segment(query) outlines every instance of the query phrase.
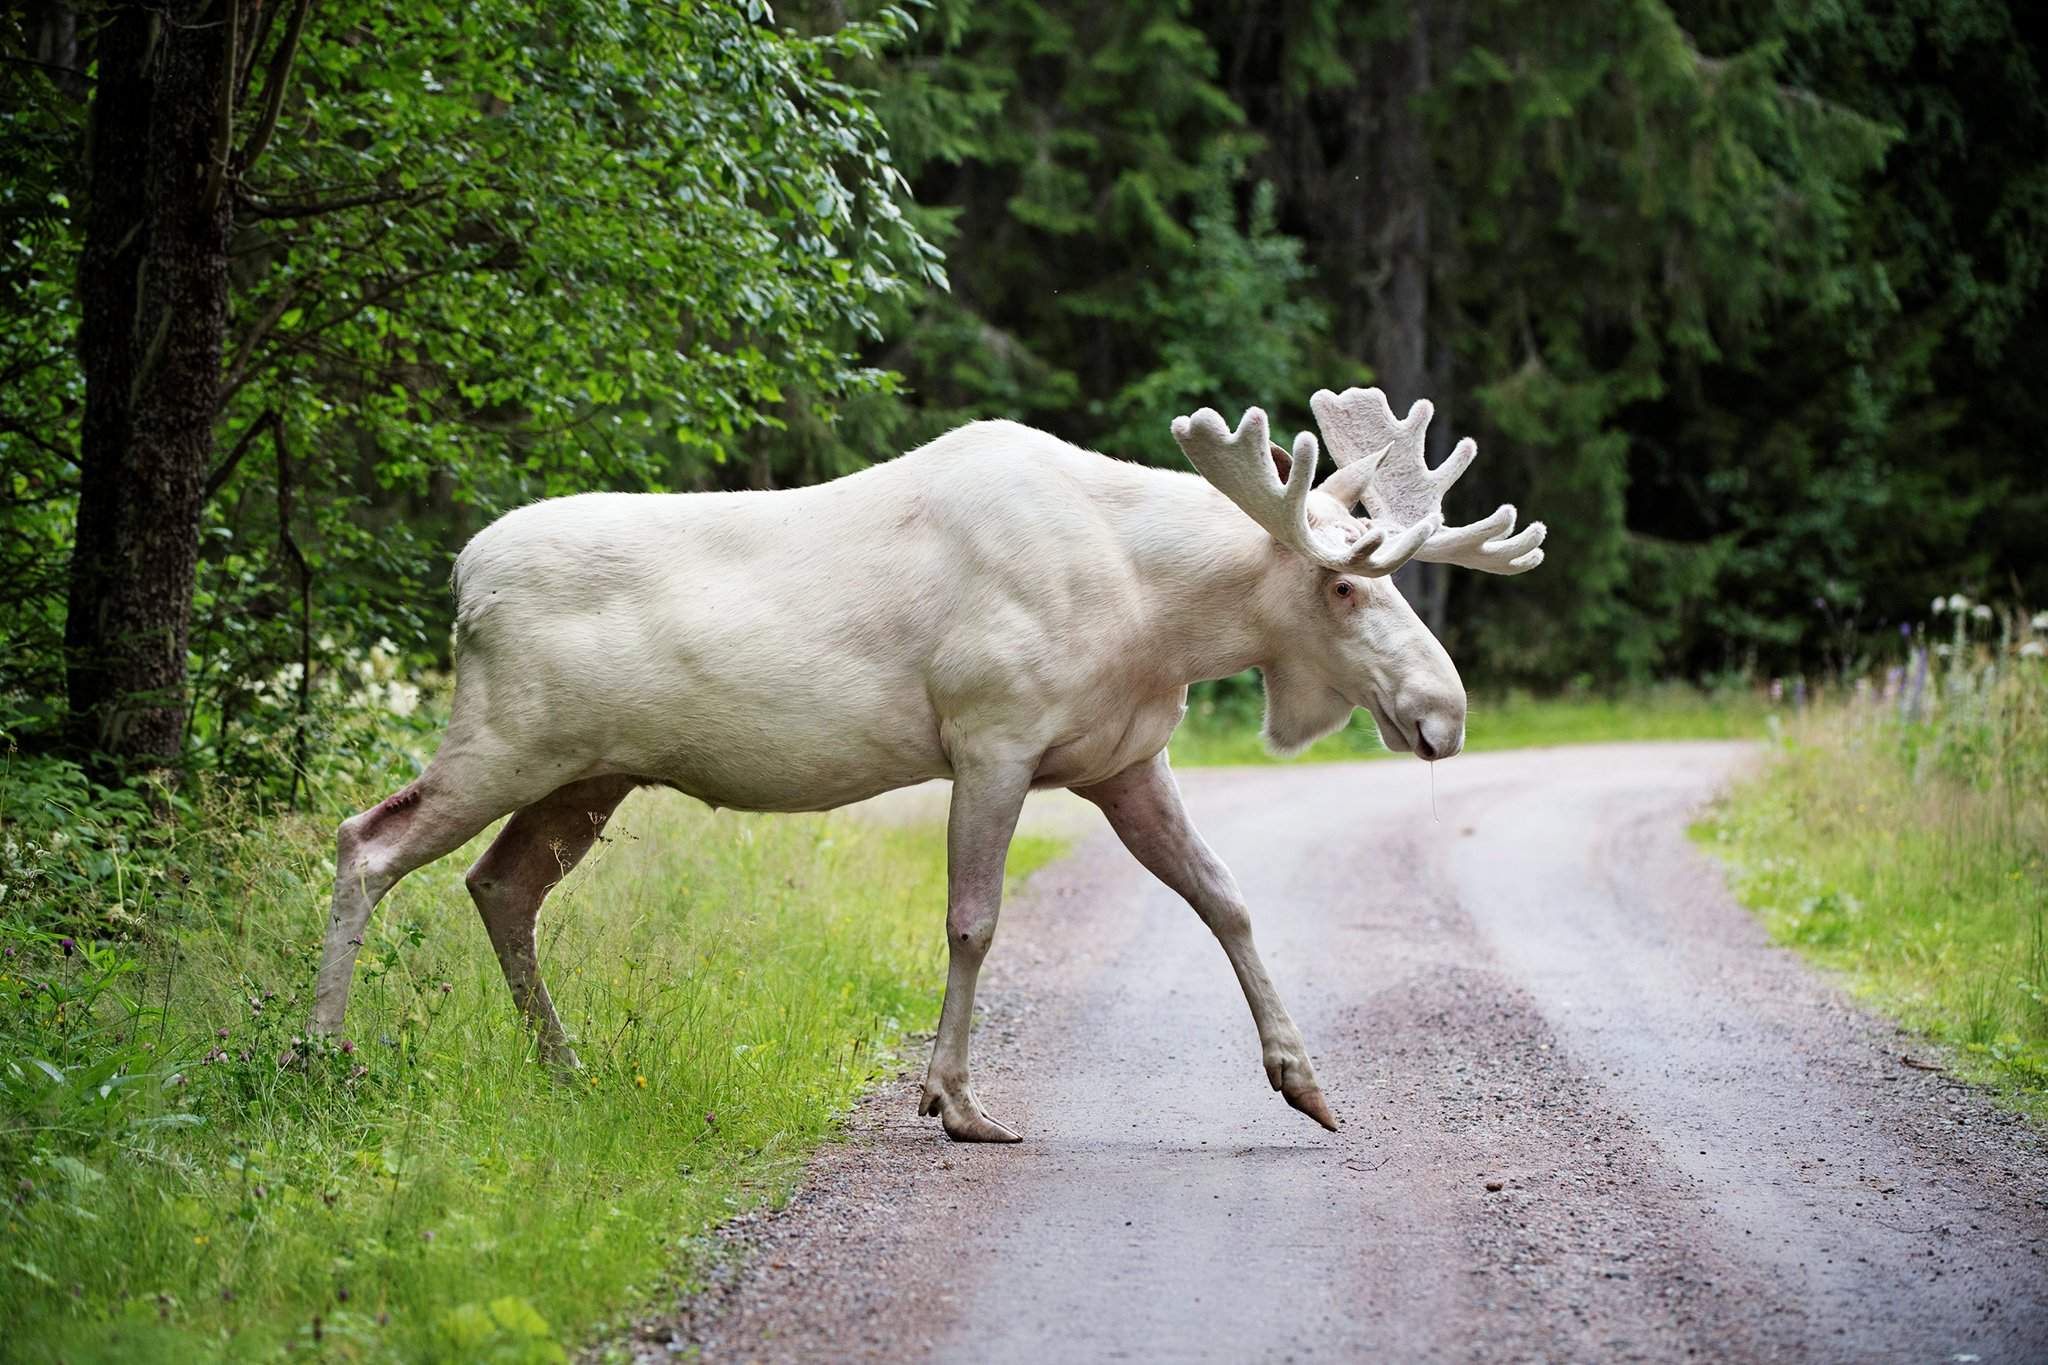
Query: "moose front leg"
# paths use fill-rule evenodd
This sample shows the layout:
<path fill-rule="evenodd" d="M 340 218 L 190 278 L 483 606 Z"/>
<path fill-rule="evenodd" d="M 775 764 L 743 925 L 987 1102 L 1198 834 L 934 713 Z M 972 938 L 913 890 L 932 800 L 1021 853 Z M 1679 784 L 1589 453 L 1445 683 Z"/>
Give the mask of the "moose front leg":
<path fill-rule="evenodd" d="M 921 1098 L 919 1114 L 939 1117 L 949 1138 L 958 1141 L 1018 1142 L 1019 1135 L 987 1115 L 970 1089 L 968 1070 L 969 1042 L 978 972 L 993 940 L 999 914 L 1007 852 L 1031 777 L 1031 763 L 967 763 L 957 758 L 948 827 L 948 978 L 937 1036 Z"/>
<path fill-rule="evenodd" d="M 1250 915 L 1234 878 L 1193 827 L 1186 812 L 1164 751 L 1095 786 L 1074 789 L 1102 809 L 1123 843 L 1146 868 L 1187 901 L 1220 941 L 1245 994 L 1259 1035 L 1265 1071 L 1272 1087 L 1292 1106 L 1333 1131 L 1337 1128 L 1313 1072 L 1302 1036 L 1285 1009 L 1253 943 Z"/>

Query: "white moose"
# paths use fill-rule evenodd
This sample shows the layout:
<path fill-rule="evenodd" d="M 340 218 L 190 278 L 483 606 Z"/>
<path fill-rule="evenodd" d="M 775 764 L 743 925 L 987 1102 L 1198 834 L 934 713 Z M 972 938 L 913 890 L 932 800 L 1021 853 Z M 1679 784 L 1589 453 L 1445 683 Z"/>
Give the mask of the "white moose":
<path fill-rule="evenodd" d="M 1411 558 L 1514 575 L 1541 563 L 1542 523 L 1515 534 L 1512 506 L 1464 528 L 1444 529 L 1439 500 L 1476 453 L 1467 439 L 1434 471 L 1423 457 L 1429 402 L 1397 421 L 1377 388 L 1311 399 L 1339 470 L 1315 489 L 1318 441 L 1304 431 L 1289 453 L 1269 444 L 1266 414 L 1250 408 L 1234 433 L 1208 408 L 1173 422 L 1173 436 L 1202 478 L 1113 460 L 1009 421 L 968 424 L 902 457 L 819 486 L 770 492 L 576 495 L 516 509 L 474 537 L 456 561 L 458 685 L 444 742 L 419 779 L 339 827 L 336 883 L 311 1024 L 322 1034 L 340 1030 L 354 964 L 374 906 L 405 874 L 457 848 L 504 814 L 513 816 L 465 878 L 517 1003 L 550 1063 L 574 1068 L 576 1059 L 538 970 L 535 930 L 542 899 L 596 840 L 615 806 L 638 785 L 667 785 L 717 806 L 756 811 L 824 810 L 937 777 L 953 779 L 948 834 L 948 983 L 919 1109 L 956 1141 L 1016 1141 L 969 1086 L 969 1035 L 977 976 L 996 929 L 1007 848 L 1028 790 L 1067 787 L 1099 806 L 1132 854 L 1190 904 L 1219 940 L 1248 998 L 1268 1080 L 1295 1109 L 1334 1129 L 1304 1043 L 1254 948 L 1249 913 L 1232 876 L 1188 821 L 1165 751 L 1193 682 L 1262 670 L 1269 746 L 1293 752 L 1368 709 L 1388 747 L 1435 761 L 1462 748 L 1467 699 L 1451 659 L 1385 577 Z"/>

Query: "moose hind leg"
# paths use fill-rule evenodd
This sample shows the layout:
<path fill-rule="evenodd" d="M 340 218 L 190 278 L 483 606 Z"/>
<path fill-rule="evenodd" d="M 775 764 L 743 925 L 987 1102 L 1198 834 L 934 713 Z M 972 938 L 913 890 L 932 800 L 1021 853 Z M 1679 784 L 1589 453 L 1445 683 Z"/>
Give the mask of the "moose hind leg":
<path fill-rule="evenodd" d="M 460 847 L 490 823 L 539 795 L 521 784 L 514 766 L 486 761 L 473 749 L 445 744 L 421 777 L 371 808 L 342 822 L 337 833 L 336 879 L 309 1029 L 316 1034 L 338 1033 L 344 1017 L 354 967 L 374 908 L 402 877 Z"/>
<path fill-rule="evenodd" d="M 538 966 L 536 924 L 542 901 L 594 844 L 617 805 L 638 784 L 631 778 L 607 776 L 570 783 L 516 813 L 464 879 L 492 943 L 513 999 L 528 1025 L 537 1032 L 541 1059 L 561 1071 L 573 1070 L 580 1064 L 554 1007 Z"/>

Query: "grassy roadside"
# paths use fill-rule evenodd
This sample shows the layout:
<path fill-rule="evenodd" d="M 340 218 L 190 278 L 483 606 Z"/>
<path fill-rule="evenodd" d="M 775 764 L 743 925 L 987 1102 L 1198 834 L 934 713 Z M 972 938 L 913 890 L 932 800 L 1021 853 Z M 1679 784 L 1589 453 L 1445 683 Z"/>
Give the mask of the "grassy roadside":
<path fill-rule="evenodd" d="M 381 907 L 359 968 L 347 1043 L 317 1051 L 300 1039 L 328 880 L 330 821 L 217 813 L 148 858 L 114 811 L 68 806 L 62 784 L 37 779 L 42 826 L 14 795 L 0 845 L 0 1173 L 10 1194 L 0 1265 L 0 1355 L 16 1360 L 244 1360 L 317 1348 L 323 1360 L 551 1360 L 689 1269 L 696 1235 L 734 1211 L 777 1196 L 863 1086 L 892 1066 L 905 1029 L 929 1026 L 942 980 L 943 835 L 933 830 L 875 830 L 835 818 L 716 815 L 669 793 L 640 792 L 621 809 L 612 840 L 557 892 L 542 922 L 544 964 L 588 1071 L 568 1086 L 535 1067 L 459 878 L 475 848 L 414 875 Z M 1019 839 L 1011 868 L 1019 876 L 1057 851 L 1045 840 Z"/>
<path fill-rule="evenodd" d="M 1471 698 L 1468 715 L 1466 751 L 1476 752 L 1547 745 L 1634 740 L 1762 738 L 1768 704 L 1754 692 L 1707 693 L 1687 686 L 1666 686 L 1615 697 L 1575 695 L 1541 698 L 1522 692 Z M 1388 756 L 1369 716 L 1358 712 L 1347 727 L 1291 759 L 1277 759 L 1266 752 L 1260 737 L 1259 696 L 1249 689 L 1223 695 L 1211 689 L 1192 700 L 1189 714 L 1171 742 L 1170 755 L 1177 766 L 1354 760 Z"/>
<path fill-rule="evenodd" d="M 2037 1118 L 2048 1118 L 2048 941 L 2048 670 L 2023 660 L 1994 683 L 1968 692 L 1942 691 L 1939 712 L 1926 724 L 1900 724 L 1892 707 L 1845 705 L 1817 712 L 1788 732 L 1768 769 L 1724 800 L 1694 831 L 1725 862 L 1737 895 L 1759 912 L 1775 937 L 1837 972 L 1867 1001 L 1954 1050 L 1954 1068 L 1967 1078 L 1990 1085 Z"/>

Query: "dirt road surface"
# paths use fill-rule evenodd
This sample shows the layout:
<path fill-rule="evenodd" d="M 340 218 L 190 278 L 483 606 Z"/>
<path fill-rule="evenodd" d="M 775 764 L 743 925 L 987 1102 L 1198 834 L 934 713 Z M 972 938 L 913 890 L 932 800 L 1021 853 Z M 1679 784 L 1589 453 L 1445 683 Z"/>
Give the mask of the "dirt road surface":
<path fill-rule="evenodd" d="M 1267 1090 L 1248 1014 L 1221 951 L 1186 906 L 1143 874 L 1092 813 L 1053 800 L 1031 818 L 1077 829 L 1075 848 L 1007 905 L 984 982 L 975 1056 L 977 1093 L 1026 1139 L 1021 1147 L 956 1147 L 914 1114 L 915 1076 L 874 1094 L 785 1211 L 749 1217 L 726 1234 L 738 1252 L 722 1284 L 635 1338 L 643 1359 L 699 1348 L 709 1361 L 1421 1361 L 1642 1360 L 2017 1362 L 2048 1360 L 2048 1153 L 2039 1134 L 1923 1064 L 1933 1057 L 1767 940 L 1684 833 L 1691 815 L 1749 758 L 1739 745 L 1649 743 L 1462 756 L 1431 771 L 1415 761 L 1183 773 L 1193 816 L 1245 886 L 1267 961 L 1307 1039 L 1342 1132 L 1327 1135 Z"/>

